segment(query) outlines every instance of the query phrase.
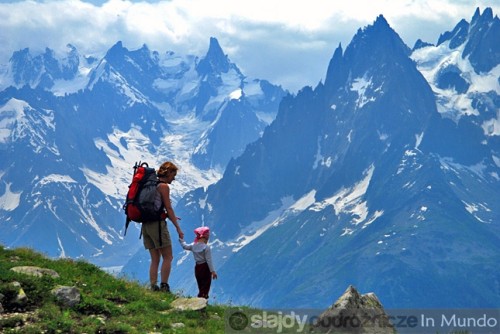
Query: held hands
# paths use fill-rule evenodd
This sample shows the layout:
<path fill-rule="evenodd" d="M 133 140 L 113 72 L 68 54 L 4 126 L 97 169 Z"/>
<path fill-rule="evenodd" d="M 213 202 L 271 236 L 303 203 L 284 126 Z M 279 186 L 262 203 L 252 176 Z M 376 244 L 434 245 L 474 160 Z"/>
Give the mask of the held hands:
<path fill-rule="evenodd" d="M 177 226 L 176 229 L 179 236 L 179 239 L 184 239 L 184 233 L 180 227 L 181 226 Z"/>
<path fill-rule="evenodd" d="M 184 239 L 184 234 L 182 230 L 179 225 L 176 224 L 176 229 L 180 239 Z M 181 219 L 180 217 L 176 217 L 179 222 Z"/>

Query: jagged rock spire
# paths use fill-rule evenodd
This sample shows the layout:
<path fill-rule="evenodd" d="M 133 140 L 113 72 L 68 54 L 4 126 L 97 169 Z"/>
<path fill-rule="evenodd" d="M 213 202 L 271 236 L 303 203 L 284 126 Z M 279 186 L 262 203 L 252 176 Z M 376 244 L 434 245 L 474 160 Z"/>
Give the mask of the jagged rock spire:
<path fill-rule="evenodd" d="M 223 52 L 222 48 L 221 48 L 217 39 L 211 36 L 209 49 L 205 57 L 201 60 L 196 69 L 200 75 L 204 75 L 212 72 L 221 73 L 225 73 L 229 70 L 230 64 L 227 56 Z"/>

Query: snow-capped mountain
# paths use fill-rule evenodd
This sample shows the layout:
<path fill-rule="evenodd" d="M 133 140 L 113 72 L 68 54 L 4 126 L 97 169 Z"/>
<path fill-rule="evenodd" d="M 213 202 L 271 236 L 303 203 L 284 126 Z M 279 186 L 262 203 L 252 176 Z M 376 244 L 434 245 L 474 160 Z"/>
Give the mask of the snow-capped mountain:
<path fill-rule="evenodd" d="M 191 230 L 202 224 L 211 226 L 219 280 L 213 283 L 213 299 L 265 307 L 326 307 L 351 284 L 364 291 L 374 291 L 386 307 L 498 307 L 500 244 L 500 85 L 499 18 L 488 8 L 441 35 L 436 45 L 420 41 L 410 50 L 381 15 L 371 25 L 359 30 L 345 50 L 339 45 L 328 64 L 324 83 L 302 89 L 295 97 L 264 80 L 246 78 L 224 53 L 216 39 L 212 38 L 205 57 L 150 51 L 147 46 L 131 51 L 118 42 L 103 56 L 83 56 L 71 44 L 63 56 L 49 49 L 38 55 L 26 49 L 14 53 L 9 63 L 0 67 L 0 242 L 8 247 L 31 246 L 52 256 L 82 257 L 103 266 L 120 266 L 130 258 L 122 273 L 146 281 L 149 258 L 133 228 L 123 238 L 124 216 L 121 209 L 134 162 L 140 160 L 156 165 L 170 159 L 182 168 L 172 188 L 187 240 Z M 174 289 L 195 292 L 191 254 L 182 252 L 173 235 L 176 257 L 170 283 Z"/>
<path fill-rule="evenodd" d="M 314 88 L 305 86 L 296 96 L 286 96 L 282 101 L 276 118 L 259 140 L 248 145 L 243 154 L 229 163 L 221 179 L 213 185 L 188 192 L 176 205 L 176 213 L 182 217 L 186 235 L 198 225 L 205 224 L 213 230 L 212 241 L 219 280 L 214 283 L 213 294 L 217 300 L 261 307 L 327 307 L 350 283 L 364 291 L 374 291 L 387 308 L 480 307 L 499 307 L 500 283 L 500 152 L 500 42 L 499 20 L 488 7 L 482 14 L 478 8 L 470 23 L 463 20 L 453 30 L 442 35 L 437 45 L 421 42 L 411 51 L 381 15 L 372 25 L 359 30 L 345 50 L 339 45 L 330 61 L 325 81 Z M 194 294 L 191 256 L 179 249 L 171 286 Z M 143 252 L 137 254 L 123 270 L 136 278 L 146 273 L 148 261 Z"/>
<path fill-rule="evenodd" d="M 209 185 L 219 179 L 227 162 L 243 152 L 245 145 L 259 137 L 264 129 L 274 118 L 284 90 L 264 80 L 248 78 L 224 54 L 217 40 L 212 37 L 207 54 L 201 58 L 191 55 L 178 55 L 173 52 L 161 54 L 146 47 L 131 51 L 118 42 L 101 57 L 83 56 L 69 44 L 67 55 L 57 55 L 50 49 L 36 56 L 26 49 L 13 53 L 9 63 L 0 67 L 0 243 L 9 247 L 29 246 L 53 256 L 83 257 L 104 266 L 119 266 L 142 245 L 138 235 L 123 237 L 124 217 L 122 207 L 135 162 L 141 160 L 156 166 L 170 159 L 180 166 L 179 180 L 173 192 L 175 200 L 188 190 Z"/>

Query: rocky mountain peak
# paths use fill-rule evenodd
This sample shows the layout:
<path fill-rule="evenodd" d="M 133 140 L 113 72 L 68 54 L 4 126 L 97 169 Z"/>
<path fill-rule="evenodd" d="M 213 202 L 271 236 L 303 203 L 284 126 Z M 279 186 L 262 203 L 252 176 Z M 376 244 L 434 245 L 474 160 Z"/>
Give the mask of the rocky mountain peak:
<path fill-rule="evenodd" d="M 469 28 L 469 24 L 466 20 L 462 19 L 455 27 L 451 32 L 446 32 L 440 35 L 437 45 L 439 45 L 449 40 L 450 40 L 450 48 L 454 49 L 464 43 L 467 37 Z"/>
<path fill-rule="evenodd" d="M 206 75 L 213 72 L 218 73 L 227 73 L 230 67 L 230 63 L 228 57 L 224 53 L 217 39 L 213 37 L 211 37 L 208 51 L 206 55 L 199 63 L 196 69 L 200 75 Z"/>
<path fill-rule="evenodd" d="M 112 63 L 115 61 L 119 61 L 128 50 L 124 47 L 122 41 L 119 41 L 113 45 L 107 52 L 105 56 L 105 58 L 108 62 Z"/>
<path fill-rule="evenodd" d="M 473 16 L 471 21 L 471 25 L 479 24 L 493 20 L 493 12 L 491 8 L 489 7 L 485 8 L 485 9 L 481 15 L 480 8 L 478 7 L 475 12 Z"/>
<path fill-rule="evenodd" d="M 67 80 L 75 77 L 78 71 L 79 61 L 79 56 L 75 47 L 71 45 L 67 45 L 69 50 L 66 57 L 62 60 L 58 58 L 54 50 L 46 47 L 44 52 L 36 55 L 32 54 L 29 48 L 27 48 L 14 52 L 9 61 L 12 73 L 14 85 L 19 87 L 27 84 L 33 88 L 39 87 L 46 90 L 51 89 L 54 85 L 55 80 L 62 79 Z"/>
<path fill-rule="evenodd" d="M 340 45 L 335 51 L 333 56 L 329 64 L 325 81 L 325 85 L 327 93 L 332 93 L 350 78 L 361 77 L 370 77 L 375 72 L 379 71 L 386 76 L 394 69 L 400 69 L 402 64 L 412 66 L 408 57 L 411 51 L 404 43 L 398 34 L 392 29 L 383 15 L 379 15 L 373 24 L 358 30 L 356 34 L 343 53 Z"/>
<path fill-rule="evenodd" d="M 462 58 L 470 57 L 468 58 L 476 73 L 483 73 L 488 72 L 500 62 L 500 43 L 498 43 L 500 32 L 500 20 L 497 16 L 493 17 L 492 9 L 488 7 L 484 10 L 482 15 L 481 15 L 478 7 L 471 21 L 467 43 L 462 54 Z"/>

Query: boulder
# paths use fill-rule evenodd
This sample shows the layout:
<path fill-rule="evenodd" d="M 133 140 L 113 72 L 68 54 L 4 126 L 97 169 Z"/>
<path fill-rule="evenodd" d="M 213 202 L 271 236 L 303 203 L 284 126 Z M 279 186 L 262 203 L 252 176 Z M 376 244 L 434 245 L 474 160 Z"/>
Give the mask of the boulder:
<path fill-rule="evenodd" d="M 175 330 L 176 329 L 178 329 L 185 328 L 185 324 L 183 323 L 172 323 L 171 326 L 171 328 Z"/>
<path fill-rule="evenodd" d="M 346 290 L 342 296 L 331 306 L 319 316 L 317 320 L 313 325 L 313 333 L 348 333 L 371 334 L 392 334 L 396 333 L 395 329 L 384 310 L 382 304 L 374 293 L 361 294 L 351 285 Z"/>
<path fill-rule="evenodd" d="M 207 304 L 207 299 L 203 298 L 196 297 L 194 298 L 179 298 L 175 300 L 171 303 L 171 307 L 175 310 L 179 311 L 196 310 L 201 310 L 206 308 Z"/>
<path fill-rule="evenodd" d="M 19 282 L 12 282 L 12 286 L 13 286 L 18 289 L 18 293 L 17 294 L 11 302 L 11 304 L 15 305 L 17 307 L 21 307 L 21 308 L 27 305 L 28 301 L 28 297 Z"/>
<path fill-rule="evenodd" d="M 50 269 L 42 268 L 34 266 L 19 266 L 9 269 L 15 272 L 39 277 L 46 275 L 50 276 L 54 278 L 59 278 L 59 274 L 55 271 Z"/>
<path fill-rule="evenodd" d="M 51 292 L 62 305 L 66 307 L 72 307 L 76 305 L 80 302 L 81 298 L 81 296 L 80 292 L 76 287 L 66 286 L 58 286 L 53 289 L 52 290 Z"/>

